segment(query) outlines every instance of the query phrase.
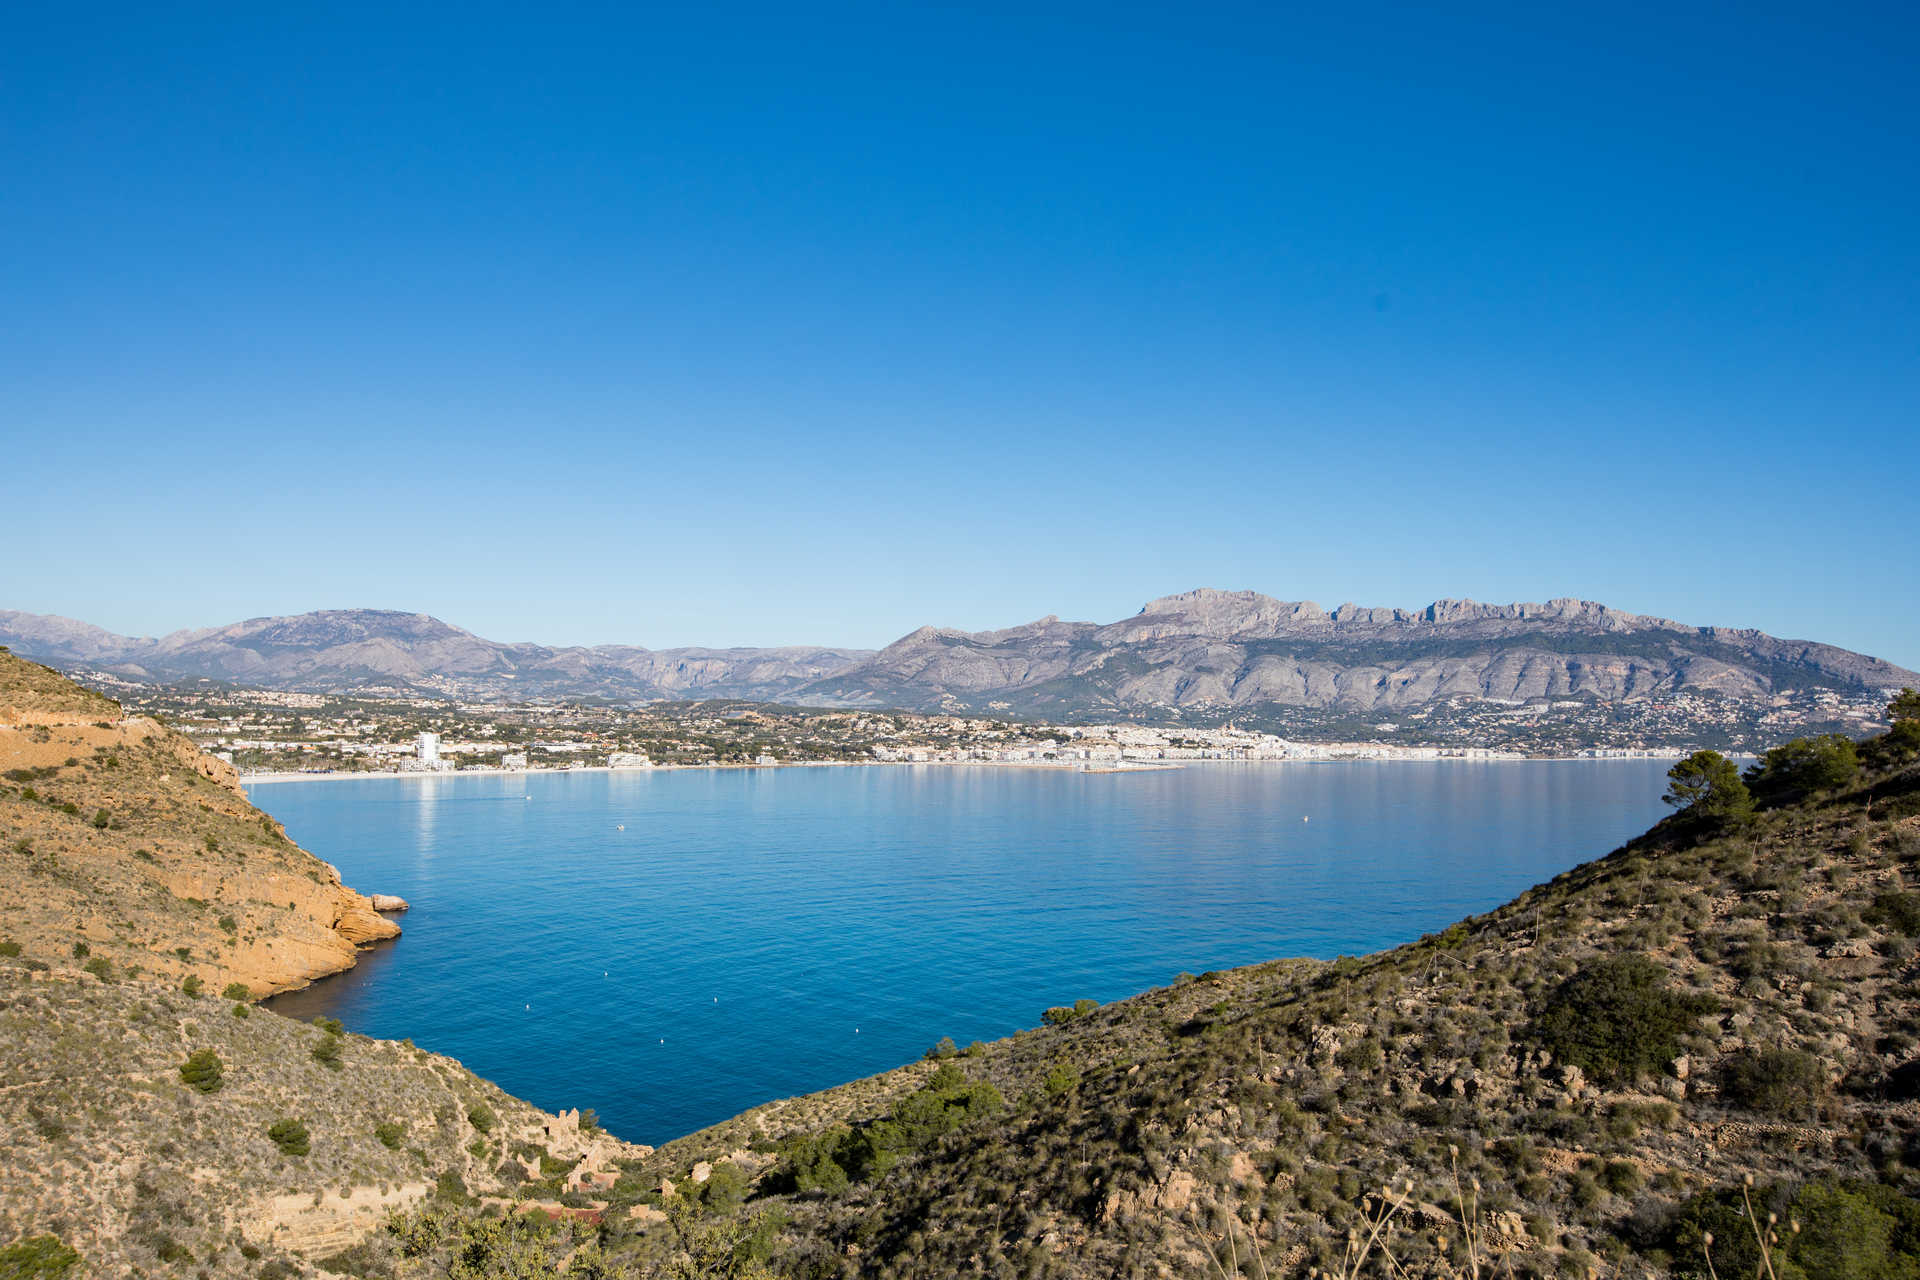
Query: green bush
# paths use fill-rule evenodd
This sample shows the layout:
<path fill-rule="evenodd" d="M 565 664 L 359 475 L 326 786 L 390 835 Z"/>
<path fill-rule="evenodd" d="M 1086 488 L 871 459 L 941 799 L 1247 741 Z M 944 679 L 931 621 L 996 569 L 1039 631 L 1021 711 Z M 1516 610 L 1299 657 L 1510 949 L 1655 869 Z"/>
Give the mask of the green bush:
<path fill-rule="evenodd" d="M 0 957 L 17 957 L 21 955 L 22 948 L 20 943 L 14 940 L 9 939 L 0 942 Z"/>
<path fill-rule="evenodd" d="M 21 1239 L 0 1248 L 0 1280 L 60 1280 L 81 1263 L 81 1256 L 54 1235 L 41 1235 Z"/>
<path fill-rule="evenodd" d="M 1862 919 L 1869 923 L 1881 926 L 1901 935 L 1910 937 L 1920 935 L 1920 892 L 1889 890 L 1877 894 L 1871 905 L 1862 915 Z"/>
<path fill-rule="evenodd" d="M 107 960 L 101 957 L 96 957 L 89 960 L 84 967 L 85 971 L 91 974 L 104 983 L 112 981 L 112 966 Z"/>
<path fill-rule="evenodd" d="M 1060 1025 L 1084 1017 L 1098 1009 L 1098 1002 L 1088 998 L 1078 999 L 1072 1006 L 1057 1006 L 1048 1008 L 1043 1011 L 1042 1020 L 1046 1025 Z"/>
<path fill-rule="evenodd" d="M 92 820 L 92 825 L 97 829 L 106 829 L 110 824 L 111 816 L 108 810 L 102 808 L 97 811 Z"/>
<path fill-rule="evenodd" d="M 491 1134 L 498 1122 L 497 1115 L 483 1102 L 477 1102 L 468 1108 L 467 1119 L 473 1128 L 483 1134 Z"/>
<path fill-rule="evenodd" d="M 84 941 L 75 941 L 71 947 L 71 955 L 77 959 L 86 959 L 91 953 L 89 944 Z"/>
<path fill-rule="evenodd" d="M 1721 1097 L 1730 1104 L 1773 1115 L 1805 1117 L 1816 1111 L 1827 1090 L 1827 1072 L 1821 1060 L 1808 1052 L 1778 1048 L 1761 1050 L 1743 1050 L 1727 1057 L 1721 1068 Z"/>
<path fill-rule="evenodd" d="M 327 1068 L 337 1071 L 343 1069 L 343 1044 L 341 1036 L 330 1034 L 323 1037 L 311 1050 L 312 1058 Z"/>
<path fill-rule="evenodd" d="M 204 989 L 204 985 L 202 979 L 195 975 L 188 975 L 182 980 L 181 990 L 188 998 L 199 999 Z"/>
<path fill-rule="evenodd" d="M 1772 1251 L 1772 1274 L 1779 1280 L 1909 1280 L 1920 1275 L 1920 1203 L 1889 1186 L 1854 1180 L 1821 1179 L 1795 1188 L 1784 1184 L 1753 1189 L 1749 1194 L 1755 1216 L 1764 1227 L 1769 1213 L 1777 1214 L 1782 1224 L 1798 1221 L 1800 1232 L 1781 1230 L 1781 1243 Z M 1689 1279 L 1765 1275 L 1741 1188 L 1730 1188 L 1696 1197 L 1682 1205 L 1663 1243 L 1674 1258 L 1673 1275 Z M 1710 1270 L 1703 1240 L 1710 1233 L 1713 1239 Z"/>
<path fill-rule="evenodd" d="M 284 1118 L 277 1121 L 268 1128 L 267 1135 L 285 1156 L 305 1157 L 310 1151 L 310 1135 L 305 1125 L 296 1119 Z"/>
<path fill-rule="evenodd" d="M 1685 992 L 1672 986 L 1665 971 L 1644 955 L 1631 954 L 1597 959 L 1561 985 L 1535 1018 L 1528 1034 L 1560 1062 L 1577 1066 L 1602 1085 L 1629 1081 L 1642 1073 L 1656 1071 L 1682 1053 L 1681 1038 L 1698 1030 L 1698 1018 L 1718 1007 L 1712 997 Z"/>
<path fill-rule="evenodd" d="M 388 1121 L 378 1124 L 373 1132 L 382 1145 L 391 1150 L 398 1150 L 404 1138 L 405 1128 L 401 1123 Z"/>
<path fill-rule="evenodd" d="M 245 1002 L 251 1000 L 251 991 L 247 984 L 239 982 L 231 982 L 223 989 L 222 998 L 231 1001 Z"/>
<path fill-rule="evenodd" d="M 215 1051 L 209 1047 L 191 1053 L 179 1069 L 179 1073 L 183 1082 L 203 1094 L 217 1092 L 223 1085 L 223 1066 Z"/>

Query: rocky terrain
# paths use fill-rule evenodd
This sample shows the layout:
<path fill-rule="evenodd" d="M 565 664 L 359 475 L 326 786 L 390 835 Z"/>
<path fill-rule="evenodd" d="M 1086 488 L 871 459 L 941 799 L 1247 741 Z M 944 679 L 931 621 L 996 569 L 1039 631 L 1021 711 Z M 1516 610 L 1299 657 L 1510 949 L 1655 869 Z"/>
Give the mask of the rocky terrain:
<path fill-rule="evenodd" d="M 145 716 L 123 716 L 120 707 L 43 667 L 0 652 L 0 882 L 8 886 L 9 903 L 0 934 L 28 960 L 90 965 L 102 974 L 141 974 L 175 983 L 191 978 L 216 991 L 238 982 L 260 997 L 351 967 L 359 947 L 400 933 L 366 897 L 342 885 L 335 869 L 292 844 L 278 823 L 249 804 L 230 765 L 200 753 L 188 739 Z"/>
<path fill-rule="evenodd" d="M 597 1217 L 589 1191 L 647 1152 L 607 1136 L 577 1113 L 550 1116 L 506 1095 L 445 1057 L 281 1018 L 251 1001 L 352 965 L 357 945 L 398 933 L 373 907 L 402 904 L 359 896 L 244 799 L 227 768 L 149 718 L 123 718 L 117 705 L 37 665 L 0 652 L 0 869 L 6 908 L 0 920 L 0 1277 L 307 1276 L 330 1260 L 337 1272 L 392 1211 L 426 1203 L 540 1205 Z"/>
<path fill-rule="evenodd" d="M 497 700 L 535 697 L 637 699 L 742 698 L 805 704 L 1021 715 L 1058 720 L 1128 718 L 1201 721 L 1301 709 L 1378 716 L 1455 699 L 1559 699 L 1608 704 L 1701 694 L 1758 707 L 1779 695 L 1816 689 L 1873 694 L 1920 679 L 1891 663 L 1826 645 L 1630 614 L 1585 601 L 1500 605 L 1444 600 L 1415 611 L 1279 601 L 1256 593 L 1197 590 L 1155 600 L 1131 618 L 1108 624 L 1047 619 L 1000 631 L 971 633 L 925 626 L 879 651 L 815 648 L 652 651 L 634 647 L 553 648 L 488 641 L 424 615 L 346 610 L 259 620 L 149 640 L 128 639 L 63 619 L 0 611 L 0 642 L 54 665 L 91 667 L 127 678 L 162 681 L 205 677 L 265 688 L 325 692 L 377 689 Z"/>
<path fill-rule="evenodd" d="M 1826 645 L 1629 614 L 1584 600 L 1505 605 L 1443 600 L 1416 611 L 1343 605 L 1328 613 L 1312 603 L 1284 602 L 1254 593 L 1198 590 L 1153 601 L 1132 617 L 1106 626 L 1048 618 L 1008 630 L 978 633 L 922 628 L 844 672 L 814 681 L 797 699 L 1066 717 L 1307 707 L 1387 714 L 1456 697 L 1513 700 L 1549 698 L 1614 702 L 1690 692 L 1760 703 L 1783 691 L 1812 688 L 1879 691 L 1914 682 L 1915 675 L 1889 663 Z"/>

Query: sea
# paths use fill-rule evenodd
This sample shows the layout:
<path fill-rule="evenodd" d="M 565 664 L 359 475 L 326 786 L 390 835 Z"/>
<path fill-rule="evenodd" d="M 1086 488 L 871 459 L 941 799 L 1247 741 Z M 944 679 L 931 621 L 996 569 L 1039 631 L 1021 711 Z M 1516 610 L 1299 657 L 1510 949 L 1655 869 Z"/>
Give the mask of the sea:
<path fill-rule="evenodd" d="M 470 775 L 254 784 L 250 796 L 358 890 L 404 896 L 403 937 L 366 952 L 356 968 L 270 1002 L 291 1017 L 338 1017 L 351 1030 L 447 1054 L 544 1109 L 590 1106 L 617 1135 L 655 1145 L 774 1099 L 825 1088 L 912 1061 L 945 1036 L 963 1046 L 1037 1025 L 1047 1006 L 1120 999 L 1191 974 L 1285 957 L 1360 954 L 1414 940 L 1611 850 L 1659 818 L 1666 761 L 1202 762 L 1178 769 L 1112 773 L 992 766 L 888 765 Z"/>

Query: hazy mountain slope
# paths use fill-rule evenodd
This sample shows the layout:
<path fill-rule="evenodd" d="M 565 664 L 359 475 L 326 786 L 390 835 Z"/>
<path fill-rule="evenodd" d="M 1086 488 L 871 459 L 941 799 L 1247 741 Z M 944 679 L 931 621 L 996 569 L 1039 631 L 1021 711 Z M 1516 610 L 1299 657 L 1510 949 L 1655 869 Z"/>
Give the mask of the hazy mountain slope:
<path fill-rule="evenodd" d="M 95 666 L 132 679 L 164 681 L 206 677 L 258 687 L 326 691 L 384 688 L 492 699 L 544 696 L 627 700 L 687 697 L 741 697 L 768 700 L 853 665 L 870 651 L 798 646 L 773 648 L 649 650 L 633 646 L 553 647 L 492 642 L 425 615 L 377 610 L 333 610 L 286 617 L 254 619 L 218 628 L 177 632 L 155 640 L 123 637 L 64 618 L 0 611 L 0 642 L 24 655 L 61 666 Z"/>
<path fill-rule="evenodd" d="M 1819 687 L 1859 690 L 1897 687 L 1920 678 L 1889 663 L 1826 645 L 1777 639 L 1758 632 L 1694 627 L 1572 600 L 1498 606 L 1443 600 L 1416 612 L 1345 605 L 1329 613 L 1310 603 L 1283 602 L 1254 593 L 1199 590 L 1152 601 L 1135 617 L 1104 626 L 1047 619 L 1006 631 L 971 633 L 923 628 L 890 645 L 868 662 L 800 689 L 795 699 L 956 709 L 1004 709 L 1040 715 L 1276 705 L 1382 712 L 1453 696 L 1511 699 L 1589 696 L 1609 701 L 1691 689 L 1759 701 L 1780 690 Z"/>
<path fill-rule="evenodd" d="M 119 706 L 44 668 L 0 652 L 0 879 L 9 897 L 0 935 L 35 960 L 73 962 L 81 946 L 94 964 L 122 973 L 131 968 L 176 982 L 192 974 L 215 990 L 240 981 L 258 995 L 285 989 L 352 966 L 357 946 L 399 933 L 363 896 L 341 885 L 336 870 L 289 842 L 279 824 L 247 802 L 229 765 L 200 753 L 183 737 L 144 717 L 122 717 Z"/>

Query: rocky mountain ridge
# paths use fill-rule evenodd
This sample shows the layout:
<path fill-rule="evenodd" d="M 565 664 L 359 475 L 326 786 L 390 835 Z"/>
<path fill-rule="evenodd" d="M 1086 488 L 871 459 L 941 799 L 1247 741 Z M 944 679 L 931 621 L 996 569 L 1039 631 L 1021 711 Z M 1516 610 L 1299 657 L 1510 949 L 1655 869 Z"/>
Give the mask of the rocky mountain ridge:
<path fill-rule="evenodd" d="M 1920 680 L 1892 663 L 1817 642 L 1781 639 L 1748 629 L 1694 626 L 1575 599 L 1497 605 L 1442 599 L 1418 610 L 1283 601 L 1254 592 L 1201 589 L 1155 599 L 1134 616 L 1107 624 L 1047 618 L 994 632 L 922 627 L 878 651 L 821 647 L 650 650 L 635 646 L 553 647 L 492 642 L 426 615 L 352 609 L 256 620 L 153 639 L 125 638 L 65 619 L 0 611 L 0 642 L 55 665 L 95 667 L 136 680 L 215 679 L 263 687 L 328 692 L 383 690 L 490 700 L 604 698 L 623 701 L 725 697 L 834 706 L 871 706 L 1072 718 L 1220 714 L 1265 708 L 1313 708 L 1360 714 L 1392 712 L 1448 699 L 1515 700 L 1554 698 L 1610 702 L 1698 691 L 1752 704 L 1808 688 L 1867 694 Z"/>

